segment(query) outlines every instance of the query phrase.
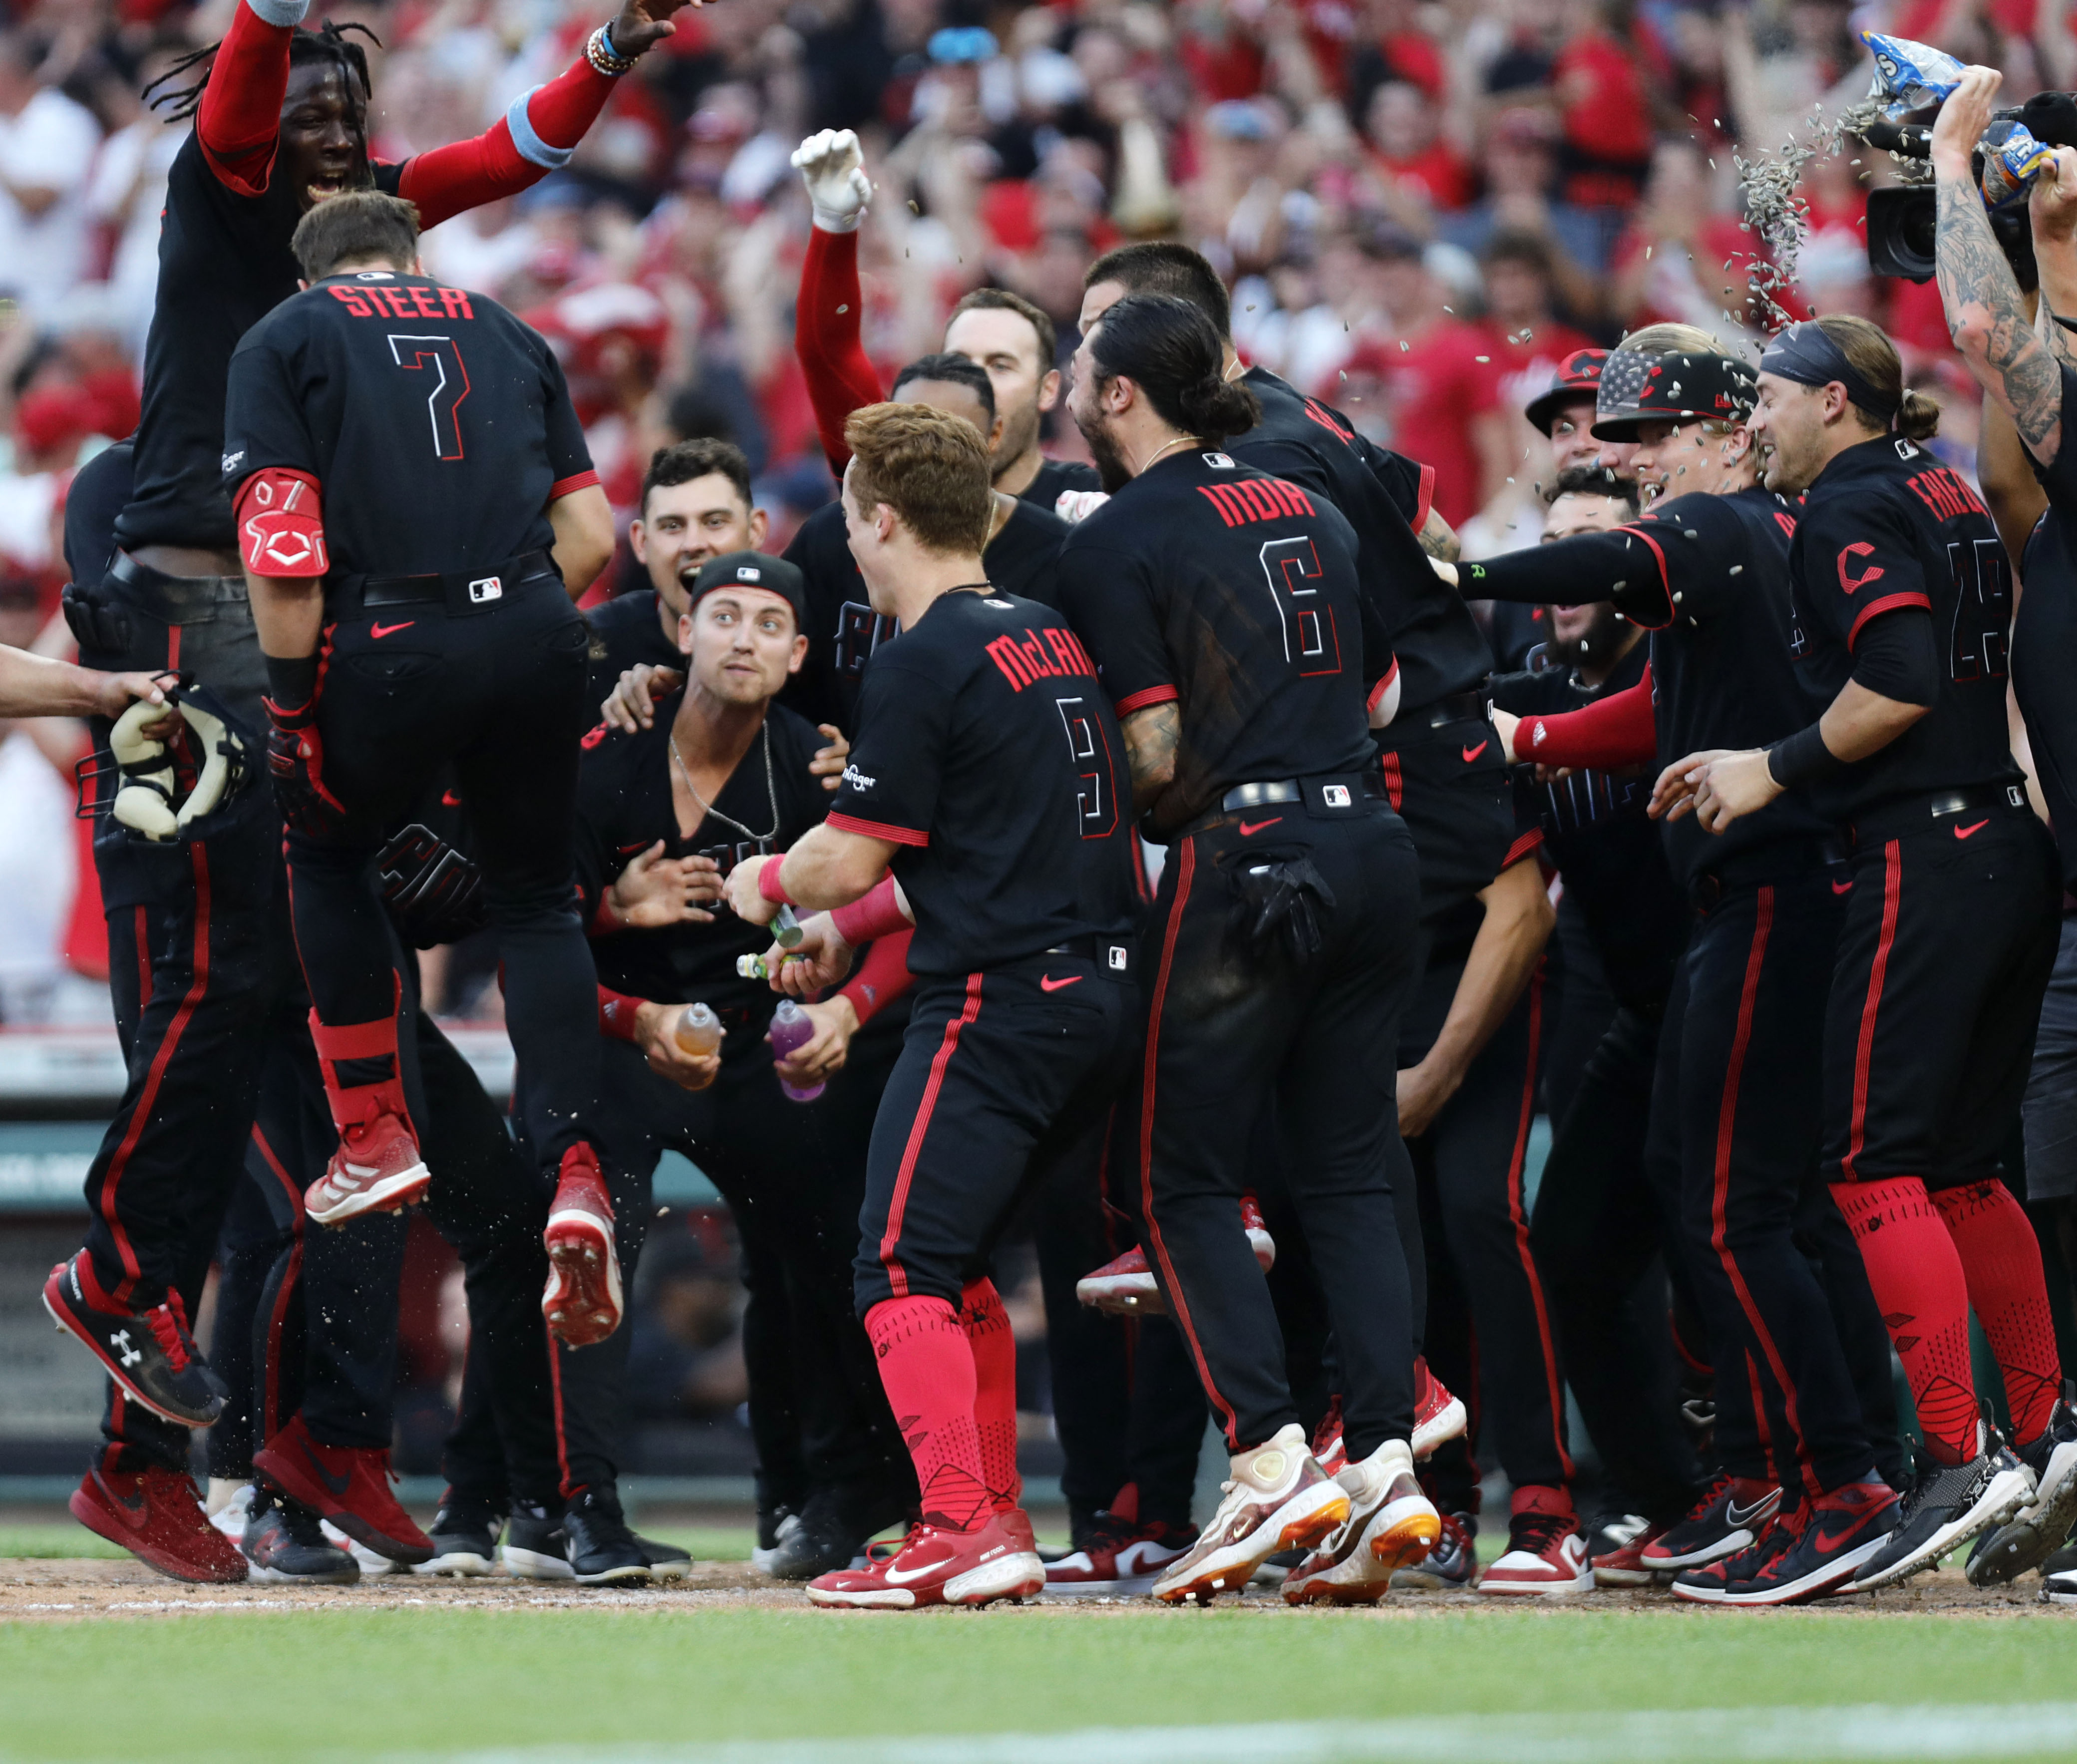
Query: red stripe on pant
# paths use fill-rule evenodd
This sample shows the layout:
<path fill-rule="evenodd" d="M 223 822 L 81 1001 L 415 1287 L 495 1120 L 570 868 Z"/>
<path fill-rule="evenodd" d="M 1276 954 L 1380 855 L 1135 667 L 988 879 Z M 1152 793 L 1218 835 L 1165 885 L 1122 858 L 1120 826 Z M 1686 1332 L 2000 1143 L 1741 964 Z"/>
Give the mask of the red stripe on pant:
<path fill-rule="evenodd" d="M 1743 980 L 1736 1028 L 1721 1094 L 1713 1175 L 1711 1244 L 1765 1357 L 1768 1370 L 1783 1394 L 1787 1418 L 1796 1436 L 1793 1445 L 1805 1483 L 1813 1498 L 1823 1493 L 1809 1461 L 1800 1417 L 1797 1389 L 1728 1242 L 1728 1193 L 1743 1063 L 1748 1048 L 1775 905 L 1775 888 L 1764 885 L 1758 890 L 1756 918 Z"/>
<path fill-rule="evenodd" d="M 1871 965 L 1857 1046 L 1854 1093 L 1849 1143 L 1842 1161 L 1842 1175 L 1846 1180 L 1858 1180 L 1856 1162 L 1864 1142 L 1872 1046 L 1889 954 L 1893 943 L 1900 907 L 1901 857 L 1900 842 L 1892 839 L 1884 847 L 1885 867 L 1883 917 L 1877 947 Z"/>
<path fill-rule="evenodd" d="M 566 1501 L 576 1492 L 572 1483 L 560 1364 L 561 1346 L 552 1331 L 545 1329 L 552 1393 L 552 1412 L 558 1464 L 560 1491 Z"/>
<path fill-rule="evenodd" d="M 1231 1446 L 1238 1450 L 1236 1415 L 1233 1407 L 1217 1389 L 1187 1301 L 1177 1279 L 1155 1213 L 1151 1187 L 1151 1168 L 1160 1024 L 1176 946 L 1195 873 L 1194 838 L 1184 838 L 1177 858 L 1177 887 L 1163 941 L 1163 951 L 1149 1015 L 1143 1075 L 1140 1155 L 1141 1211 L 1177 1324 L 1182 1330 L 1211 1404 L 1223 1417 L 1222 1429 Z"/>
<path fill-rule="evenodd" d="M 1529 1034 L 1525 1075 L 1515 1142 L 1509 1171 L 1509 1208 L 1520 1263 L 1533 1300 L 1544 1367 L 1553 1437 L 1565 1477 L 1571 1479 L 1575 1468 L 1565 1445 L 1563 1392 L 1546 1298 L 1531 1250 L 1529 1219 L 1523 1197 L 1523 1178 L 1526 1150 L 1534 1121 L 1538 1071 L 1543 979 L 1541 963 L 1530 982 Z"/>
<path fill-rule="evenodd" d="M 295 1236 L 286 1272 L 268 1320 L 263 1412 L 260 1419 L 263 1445 L 279 1432 L 285 1419 L 280 1415 L 279 1377 L 282 1338 L 287 1311 L 299 1279 L 303 1245 L 304 1207 L 302 1192 L 279 1159 L 261 1129 L 256 1123 L 251 1136 L 268 1170 L 289 1196 L 293 1212 Z"/>
<path fill-rule="evenodd" d="M 195 892 L 193 949 L 194 980 L 152 1059 L 127 1131 L 103 1175 L 98 1205 L 117 1246 L 125 1272 L 111 1296 L 120 1305 L 129 1304 L 142 1270 L 119 1216 L 116 1195 L 120 1179 L 149 1117 L 166 1068 L 207 987 L 210 897 L 207 855 L 204 844 L 197 840 L 189 844 Z M 148 987 L 139 1011 L 148 1003 Z"/>
<path fill-rule="evenodd" d="M 909 1291 L 905 1273 L 897 1254 L 901 1223 L 914 1173 L 942 1085 L 944 1074 L 964 1028 L 976 1021 L 980 1007 L 983 976 L 977 971 L 968 976 L 965 1004 L 959 1015 L 948 1022 L 932 1066 L 922 1101 L 905 1146 L 879 1250 L 880 1259 L 889 1276 L 891 1291 L 895 1297 L 906 1297 Z"/>

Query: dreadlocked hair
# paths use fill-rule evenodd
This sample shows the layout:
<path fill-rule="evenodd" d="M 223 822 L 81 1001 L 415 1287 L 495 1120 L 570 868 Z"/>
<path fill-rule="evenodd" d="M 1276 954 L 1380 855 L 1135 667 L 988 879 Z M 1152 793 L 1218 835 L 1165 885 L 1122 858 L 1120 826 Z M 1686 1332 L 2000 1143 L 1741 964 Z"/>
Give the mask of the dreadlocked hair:
<path fill-rule="evenodd" d="M 327 63 L 339 67 L 351 82 L 356 80 L 364 98 L 372 96 L 372 82 L 365 49 L 348 40 L 348 33 L 357 33 L 380 48 L 381 41 L 366 25 L 351 21 L 343 25 L 327 19 L 316 31 L 298 26 L 290 40 L 289 65 Z M 210 44 L 178 60 L 144 89 L 140 95 L 152 110 L 161 111 L 165 119 L 177 121 L 192 118 L 198 111 L 220 42 Z M 201 68 L 201 77 L 177 87 L 168 83 Z"/>

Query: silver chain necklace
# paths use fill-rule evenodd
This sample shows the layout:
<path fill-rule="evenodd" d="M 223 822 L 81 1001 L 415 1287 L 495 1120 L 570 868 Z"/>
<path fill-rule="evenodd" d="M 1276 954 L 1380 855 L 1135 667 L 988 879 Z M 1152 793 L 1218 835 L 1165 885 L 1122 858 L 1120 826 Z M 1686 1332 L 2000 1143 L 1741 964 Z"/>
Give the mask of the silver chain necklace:
<path fill-rule="evenodd" d="M 714 806 L 700 796 L 676 744 L 674 731 L 666 733 L 670 754 L 695 804 L 702 810 L 704 815 L 720 820 L 756 844 L 760 855 L 768 854 L 770 843 L 776 838 L 780 821 L 769 736 L 769 720 L 765 721 L 761 731 L 768 804 L 772 812 L 772 828 L 764 834 L 760 834 Z"/>

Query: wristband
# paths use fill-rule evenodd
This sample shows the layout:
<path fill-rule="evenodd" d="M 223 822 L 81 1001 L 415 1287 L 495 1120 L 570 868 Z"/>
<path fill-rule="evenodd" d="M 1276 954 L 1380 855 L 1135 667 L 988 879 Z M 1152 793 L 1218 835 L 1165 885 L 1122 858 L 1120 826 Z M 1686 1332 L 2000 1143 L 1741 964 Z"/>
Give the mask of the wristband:
<path fill-rule="evenodd" d="M 901 911 L 893 876 L 888 875 L 863 897 L 833 910 L 830 915 L 832 926 L 847 943 L 855 948 L 887 935 L 912 929 L 911 921 Z"/>
<path fill-rule="evenodd" d="M 598 1007 L 598 1030 L 603 1037 L 631 1043 L 637 1042 L 638 1011 L 644 1001 L 630 996 L 620 994 L 601 984 L 597 988 Z"/>
<path fill-rule="evenodd" d="M 602 25 L 592 34 L 586 44 L 586 58 L 595 70 L 606 77 L 618 77 L 634 68 L 635 58 L 622 55 L 613 49 L 607 27 Z"/>
<path fill-rule="evenodd" d="M 1837 776 L 1845 771 L 1848 763 L 1833 754 L 1823 740 L 1821 726 L 1814 723 L 1767 748 L 1767 770 L 1774 782 L 1785 788 L 1800 788 Z"/>
<path fill-rule="evenodd" d="M 314 654 L 306 656 L 287 658 L 267 655 L 264 659 L 270 700 L 285 712 L 299 711 L 308 706 L 317 695 L 320 672 L 318 656 Z"/>
<path fill-rule="evenodd" d="M 761 898 L 773 905 L 784 906 L 797 905 L 787 892 L 781 879 L 784 853 L 774 855 L 760 867 L 757 880 L 758 891 Z"/>

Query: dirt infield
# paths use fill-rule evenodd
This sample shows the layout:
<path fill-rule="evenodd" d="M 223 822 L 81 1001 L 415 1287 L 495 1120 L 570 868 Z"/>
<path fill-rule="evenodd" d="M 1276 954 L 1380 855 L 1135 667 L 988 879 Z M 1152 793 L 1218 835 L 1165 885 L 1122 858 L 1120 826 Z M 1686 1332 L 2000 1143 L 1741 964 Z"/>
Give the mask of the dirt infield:
<path fill-rule="evenodd" d="M 0 1560 L 0 1620 L 65 1622 L 94 1618 L 141 1618 L 221 1611 L 356 1610 L 439 1607 L 497 1610 L 805 1608 L 807 1601 L 799 1587 L 772 1583 L 739 1562 L 697 1562 L 689 1579 L 649 1588 L 613 1589 L 492 1578 L 462 1580 L 394 1575 L 368 1578 L 352 1586 L 303 1587 L 275 1585 L 191 1586 L 167 1579 L 136 1562 L 72 1559 Z M 1823 1611 L 1899 1617 L 2008 1618 L 2065 1610 L 2041 1603 L 2039 1579 L 2031 1575 L 2013 1587 L 1982 1591 L 1970 1587 L 1958 1567 L 1949 1567 L 1891 1591 L 1827 1602 Z M 1660 1591 L 1600 1591 L 1575 1600 L 1503 1601 L 1469 1594 L 1400 1596 L 1371 1610 L 1332 1613 L 1354 1620 L 1419 1620 L 1426 1615 L 1525 1604 L 1550 1620 L 1563 1621 L 1569 1612 L 1683 1611 L 1700 1620 L 1731 1620 L 1734 1614 L 1692 1605 Z M 1018 1614 L 1030 1619 L 1121 1617 L 1155 1611 L 1149 1600 L 1039 1600 Z M 1266 1616 L 1287 1610 L 1273 1591 L 1255 1588 L 1242 1604 Z"/>

